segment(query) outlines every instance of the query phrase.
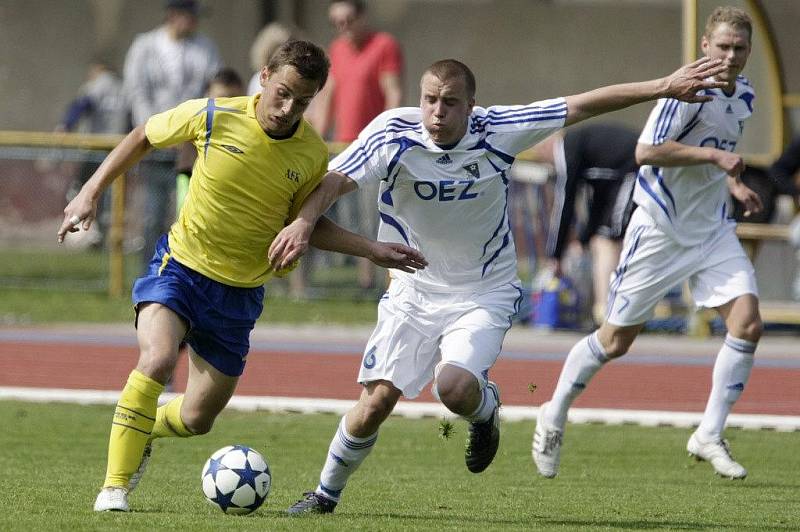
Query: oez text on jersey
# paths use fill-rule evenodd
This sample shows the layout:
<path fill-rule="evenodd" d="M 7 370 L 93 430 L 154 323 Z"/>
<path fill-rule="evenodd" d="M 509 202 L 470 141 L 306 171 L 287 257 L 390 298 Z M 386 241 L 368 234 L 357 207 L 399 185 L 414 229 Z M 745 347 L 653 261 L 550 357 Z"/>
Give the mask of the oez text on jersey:
<path fill-rule="evenodd" d="M 458 201 L 474 199 L 480 195 L 476 192 L 470 190 L 475 182 L 471 180 L 441 180 L 437 182 L 425 181 L 418 181 L 414 183 L 414 191 L 419 198 L 426 201 L 433 200 L 437 200 L 441 202 L 450 201 Z"/>

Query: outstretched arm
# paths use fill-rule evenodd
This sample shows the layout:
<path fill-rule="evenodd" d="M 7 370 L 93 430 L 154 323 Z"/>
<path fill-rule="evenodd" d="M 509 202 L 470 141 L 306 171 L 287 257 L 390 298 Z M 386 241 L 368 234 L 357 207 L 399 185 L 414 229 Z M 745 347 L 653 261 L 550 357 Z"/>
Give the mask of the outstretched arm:
<path fill-rule="evenodd" d="M 268 259 L 274 270 L 280 270 L 286 268 L 298 259 L 307 251 L 311 235 L 318 220 L 339 197 L 357 189 L 356 183 L 346 175 L 331 170 L 324 177 L 315 190 L 307 197 L 295 219 L 277 234 L 269 248 L 268 253 Z"/>
<path fill-rule="evenodd" d="M 648 81 L 613 85 L 600 88 L 576 95 L 566 97 L 568 111 L 565 125 L 573 124 L 597 115 L 621 109 L 639 103 L 660 98 L 673 98 L 691 103 L 709 101 L 713 97 L 696 94 L 701 90 L 725 87 L 726 83 L 709 79 L 725 70 L 720 60 L 704 57 L 692 63 L 685 65 L 666 77 Z"/>
<path fill-rule="evenodd" d="M 63 242 L 66 232 L 77 232 L 81 225 L 85 231 L 89 229 L 96 215 L 97 201 L 103 191 L 111 182 L 139 161 L 152 148 L 145 134 L 144 126 L 138 126 L 125 137 L 109 154 L 91 177 L 84 185 L 78 194 L 64 209 L 64 218 L 57 234 L 59 244 Z"/>
<path fill-rule="evenodd" d="M 399 269 L 405 272 L 411 273 L 426 266 L 427 262 L 422 254 L 416 249 L 397 243 L 375 241 L 349 231 L 341 227 L 328 218 L 324 216 L 319 219 L 310 237 L 310 244 L 319 249 L 347 254 L 367 258 L 378 266 Z"/>

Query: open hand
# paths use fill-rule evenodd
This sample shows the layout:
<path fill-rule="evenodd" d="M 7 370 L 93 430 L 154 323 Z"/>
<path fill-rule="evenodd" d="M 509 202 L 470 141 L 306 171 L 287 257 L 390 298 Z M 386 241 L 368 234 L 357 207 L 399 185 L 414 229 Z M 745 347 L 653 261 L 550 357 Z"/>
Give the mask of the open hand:
<path fill-rule="evenodd" d="M 698 103 L 712 100 L 713 96 L 696 94 L 705 89 L 724 88 L 728 83 L 709 79 L 725 70 L 721 60 L 704 57 L 693 62 L 683 66 L 670 75 L 664 78 L 667 84 L 666 97 L 673 98 L 691 103 Z"/>
<path fill-rule="evenodd" d="M 268 251 L 268 259 L 271 266 L 275 271 L 281 270 L 288 267 L 298 260 L 308 250 L 309 246 L 310 235 L 314 227 L 302 219 L 298 218 L 280 231 L 271 244 Z"/>
<path fill-rule="evenodd" d="M 389 242 L 375 242 L 372 247 L 371 255 L 367 258 L 380 267 L 397 269 L 409 273 L 413 273 L 417 270 L 423 269 L 428 265 L 427 261 L 422 254 L 418 250 L 402 244 Z"/>
<path fill-rule="evenodd" d="M 748 217 L 753 214 L 757 214 L 763 210 L 763 203 L 759 195 L 742 182 L 740 179 L 728 176 L 729 189 L 732 196 L 744 206 L 744 216 Z"/>

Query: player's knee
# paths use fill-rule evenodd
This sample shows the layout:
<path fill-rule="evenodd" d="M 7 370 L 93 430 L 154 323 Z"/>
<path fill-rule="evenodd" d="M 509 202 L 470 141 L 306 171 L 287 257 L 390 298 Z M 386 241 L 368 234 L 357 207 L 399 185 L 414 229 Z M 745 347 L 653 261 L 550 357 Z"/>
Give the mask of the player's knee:
<path fill-rule="evenodd" d="M 440 400 L 448 409 L 456 411 L 460 410 L 460 406 L 469 401 L 478 389 L 477 383 L 474 378 L 470 381 L 465 379 L 446 381 L 448 382 L 437 382 L 436 387 Z"/>
<path fill-rule="evenodd" d="M 140 347 L 140 354 L 136 369 L 142 373 L 162 384 L 166 384 L 173 374 L 178 355 L 177 347 L 173 348 L 160 347 L 152 344 Z"/>
<path fill-rule="evenodd" d="M 740 331 L 737 337 L 751 342 L 758 342 L 760 339 L 763 332 L 763 323 L 759 315 L 750 320 L 742 326 Z"/>
<path fill-rule="evenodd" d="M 611 359 L 620 357 L 626 354 L 632 345 L 632 341 L 625 337 L 618 335 L 613 335 L 602 344 L 607 358 Z"/>

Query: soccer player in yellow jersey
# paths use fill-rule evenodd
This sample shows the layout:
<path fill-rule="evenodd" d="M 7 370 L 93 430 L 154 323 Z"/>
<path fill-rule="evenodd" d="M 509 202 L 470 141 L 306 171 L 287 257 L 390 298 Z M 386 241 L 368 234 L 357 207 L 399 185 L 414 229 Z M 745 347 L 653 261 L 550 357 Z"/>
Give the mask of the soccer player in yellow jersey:
<path fill-rule="evenodd" d="M 133 293 L 140 355 L 117 404 L 111 428 L 106 478 L 94 506 L 95 511 L 129 511 L 128 494 L 136 487 L 146 466 L 154 438 L 186 437 L 207 433 L 232 395 L 244 367 L 249 345 L 249 334 L 263 307 L 263 284 L 273 273 L 266 252 L 277 233 L 296 216 L 306 197 L 319 184 L 327 165 L 327 147 L 301 115 L 326 80 L 329 64 L 324 52 L 311 42 L 294 41 L 281 46 L 261 73 L 262 92 L 252 97 L 191 100 L 149 119 L 145 125 L 136 128 L 113 150 L 67 208 L 57 237 L 60 243 L 68 233 L 91 227 L 101 191 L 154 147 L 160 148 L 191 140 L 199 152 L 186 202 L 176 223 L 158 242 L 147 273 L 134 284 Z M 326 219 L 308 241 L 316 247 L 366 257 L 379 265 L 411 271 L 425 266 L 423 255 L 407 246 L 373 241 L 345 231 Z M 178 361 L 178 346 L 183 339 L 189 344 L 189 374 L 185 393 L 159 408 L 156 402 Z"/>

